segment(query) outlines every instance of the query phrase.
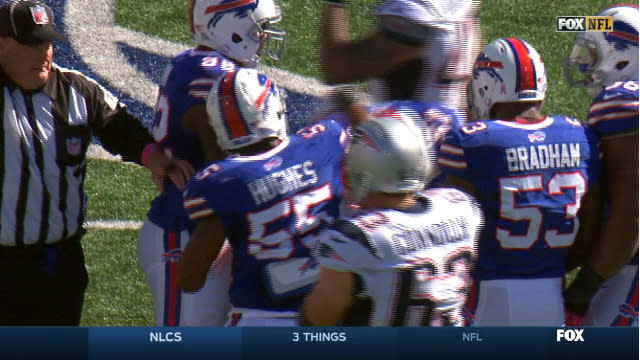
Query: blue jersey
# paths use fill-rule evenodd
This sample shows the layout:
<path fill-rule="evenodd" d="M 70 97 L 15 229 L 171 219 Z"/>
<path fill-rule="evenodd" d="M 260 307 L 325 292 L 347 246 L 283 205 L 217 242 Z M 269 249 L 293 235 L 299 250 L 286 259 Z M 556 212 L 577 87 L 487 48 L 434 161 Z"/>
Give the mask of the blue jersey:
<path fill-rule="evenodd" d="M 238 67 L 235 63 L 217 52 L 212 50 L 204 50 L 192 49 L 181 53 L 172 60 L 165 70 L 159 90 L 152 129 L 152 133 L 155 139 L 165 150 L 182 159 L 187 160 L 196 171 L 202 168 L 210 162 L 205 160 L 205 152 L 201 146 L 199 136 L 193 131 L 188 129 L 184 121 L 185 114 L 192 108 L 198 105 L 205 106 L 208 94 L 214 82 L 220 77 L 229 72 L 236 71 Z M 182 194 L 171 181 L 165 181 L 164 192 L 155 198 L 152 202 L 148 216 L 151 221 L 165 230 L 177 230 L 190 229 L 194 226 L 189 220 L 184 210 L 182 198 Z"/>
<path fill-rule="evenodd" d="M 596 136 L 573 117 L 549 116 L 535 123 L 501 120 L 471 123 L 454 130 L 447 135 L 440 149 L 438 163 L 443 171 L 471 182 L 475 187 L 485 215 L 485 225 L 481 233 L 475 277 L 479 280 L 514 278 L 535 278 L 558 277 L 563 276 L 566 255 L 575 238 L 579 225 L 576 216 L 583 195 L 596 179 L 600 167 Z"/>
<path fill-rule="evenodd" d="M 184 195 L 184 204 L 191 219 L 196 220 L 215 214 L 224 222 L 228 238 L 233 250 L 232 282 L 230 292 L 232 304 L 237 307 L 268 310 L 297 311 L 305 294 L 317 279 L 319 268 L 310 253 L 319 231 L 324 222 L 337 216 L 343 191 L 341 179 L 341 163 L 349 137 L 344 126 L 335 121 L 326 120 L 301 130 L 268 152 L 254 156 L 234 156 L 213 164 L 201 171 L 190 180 Z"/>

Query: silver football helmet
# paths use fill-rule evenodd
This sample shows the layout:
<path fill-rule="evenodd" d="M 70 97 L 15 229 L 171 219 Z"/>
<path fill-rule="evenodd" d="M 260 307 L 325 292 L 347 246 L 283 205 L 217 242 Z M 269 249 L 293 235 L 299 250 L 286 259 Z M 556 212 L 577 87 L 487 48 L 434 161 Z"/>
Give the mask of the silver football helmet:
<path fill-rule="evenodd" d="M 194 41 L 198 44 L 213 48 L 228 57 L 239 62 L 244 66 L 255 67 L 261 55 L 265 54 L 276 60 L 280 58 L 284 50 L 285 32 L 271 26 L 281 20 L 280 8 L 271 0 L 191 0 L 189 7 L 190 27 Z"/>
<path fill-rule="evenodd" d="M 638 80 L 638 33 L 640 29 L 640 12 L 637 5 L 629 4 L 617 4 L 609 7 L 600 12 L 595 16 L 611 16 L 613 20 L 613 32 L 585 32 L 576 34 L 574 49 L 565 64 L 565 76 L 572 87 L 586 86 L 592 96 L 596 96 L 607 86 L 619 81 Z"/>
<path fill-rule="evenodd" d="M 398 113 L 391 117 L 376 117 L 353 130 L 353 141 L 345 159 L 345 167 L 347 184 L 353 201 L 360 202 L 369 194 L 374 192 L 395 193 L 406 193 L 418 191 L 424 188 L 428 176 L 437 170 L 429 159 L 421 133 L 408 116 Z"/>

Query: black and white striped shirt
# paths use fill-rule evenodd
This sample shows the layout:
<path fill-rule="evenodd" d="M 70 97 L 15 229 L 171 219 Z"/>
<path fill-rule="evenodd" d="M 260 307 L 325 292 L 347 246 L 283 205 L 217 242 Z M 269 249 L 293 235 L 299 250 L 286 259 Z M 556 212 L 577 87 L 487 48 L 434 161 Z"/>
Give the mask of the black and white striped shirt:
<path fill-rule="evenodd" d="M 56 243 L 69 238 L 82 230 L 86 208 L 86 198 L 83 187 L 86 170 L 86 151 L 92 136 L 98 137 L 106 149 L 115 154 L 121 154 L 125 161 L 139 162 L 142 149 L 153 140 L 144 126 L 135 118 L 126 112 L 124 105 L 114 96 L 91 79 L 78 72 L 54 66 L 49 79 L 42 90 L 29 92 L 21 90 L 0 67 L 0 106 L 2 118 L 0 124 L 0 246 L 21 246 Z"/>

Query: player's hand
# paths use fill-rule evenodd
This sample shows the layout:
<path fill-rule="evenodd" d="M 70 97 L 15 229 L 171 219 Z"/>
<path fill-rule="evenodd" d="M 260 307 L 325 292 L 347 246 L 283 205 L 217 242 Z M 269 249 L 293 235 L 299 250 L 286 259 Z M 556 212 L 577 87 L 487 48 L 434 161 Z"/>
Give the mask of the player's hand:
<path fill-rule="evenodd" d="M 161 192 L 164 191 L 163 186 L 164 179 L 169 178 L 180 191 L 183 191 L 190 177 L 194 174 L 194 170 L 188 161 L 177 158 L 169 158 L 162 150 L 154 153 L 150 156 L 146 165 L 151 172 L 152 180 Z"/>

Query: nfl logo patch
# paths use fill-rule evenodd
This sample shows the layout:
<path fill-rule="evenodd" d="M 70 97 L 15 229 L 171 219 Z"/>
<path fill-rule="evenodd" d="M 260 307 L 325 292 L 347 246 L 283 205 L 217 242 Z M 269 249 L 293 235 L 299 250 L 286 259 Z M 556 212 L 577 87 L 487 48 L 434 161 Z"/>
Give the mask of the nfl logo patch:
<path fill-rule="evenodd" d="M 44 25 L 49 24 L 49 18 L 46 10 L 45 7 L 41 6 L 42 5 L 38 5 L 36 6 L 30 7 L 30 9 L 34 22 L 39 25 Z"/>
<path fill-rule="evenodd" d="M 82 140 L 77 137 L 74 137 L 66 139 L 66 146 L 67 152 L 69 155 L 76 156 L 80 155 L 82 150 Z"/>

